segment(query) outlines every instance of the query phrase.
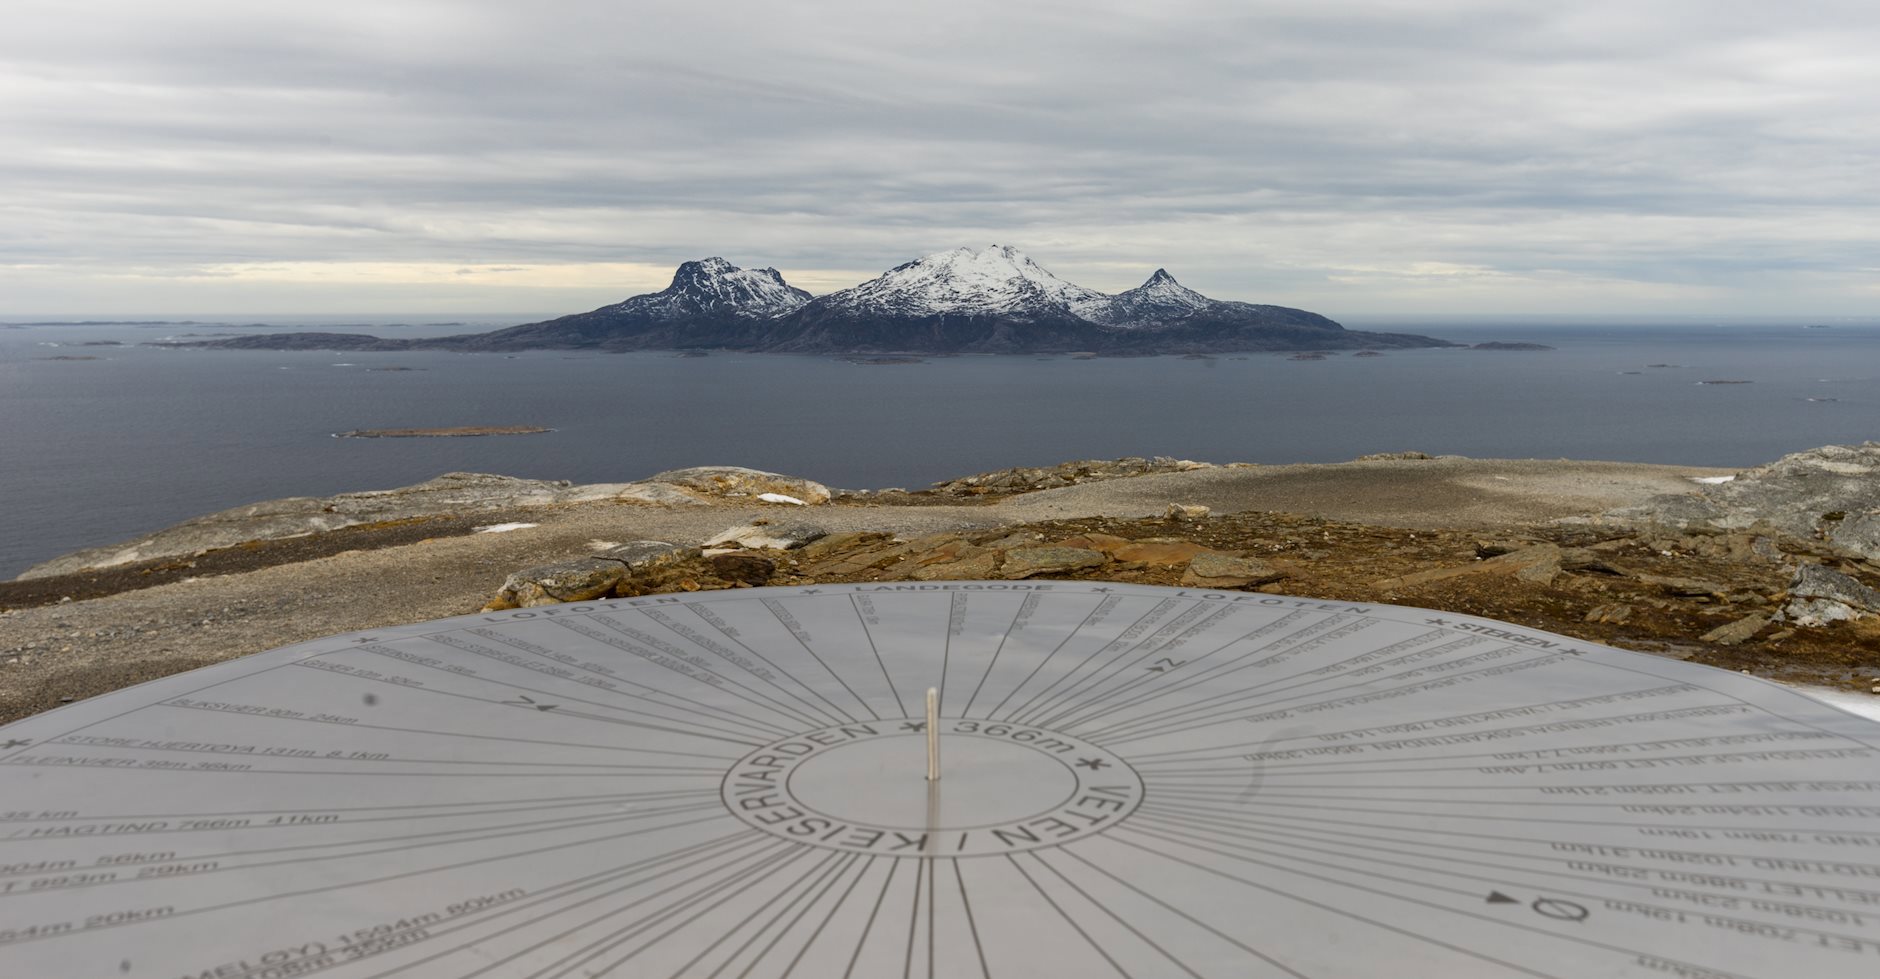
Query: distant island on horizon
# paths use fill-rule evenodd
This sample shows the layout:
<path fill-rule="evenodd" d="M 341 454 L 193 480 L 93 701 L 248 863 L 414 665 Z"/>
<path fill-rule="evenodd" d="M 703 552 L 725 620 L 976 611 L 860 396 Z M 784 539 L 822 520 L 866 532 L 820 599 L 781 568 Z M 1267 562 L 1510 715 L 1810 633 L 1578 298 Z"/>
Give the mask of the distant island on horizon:
<path fill-rule="evenodd" d="M 1290 307 L 1213 299 L 1183 286 L 1160 268 L 1142 286 L 1112 295 L 1078 286 L 1052 274 L 1014 247 L 994 245 L 982 249 L 960 248 L 909 261 L 859 285 L 818 297 L 788 284 L 775 268 L 743 269 L 717 257 L 682 263 L 668 288 L 586 312 L 489 332 L 418 339 L 394 339 L 351 333 L 299 332 L 245 336 L 169 345 L 225 349 L 396 351 L 428 349 L 491 353 L 556 348 L 607 351 L 692 350 L 827 354 L 1080 353 L 1113 356 L 1274 351 L 1314 351 L 1462 346 L 1422 335 L 1347 330 L 1326 316 Z"/>

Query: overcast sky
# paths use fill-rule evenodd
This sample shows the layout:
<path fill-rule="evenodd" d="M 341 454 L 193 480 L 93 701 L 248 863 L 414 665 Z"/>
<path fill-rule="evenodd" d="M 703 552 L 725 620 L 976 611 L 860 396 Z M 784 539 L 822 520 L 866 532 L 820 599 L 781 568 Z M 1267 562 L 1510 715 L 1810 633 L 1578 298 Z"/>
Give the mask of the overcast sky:
<path fill-rule="evenodd" d="M 1524 312 L 1875 315 L 1880 301 L 1880 3 L 1836 0 L 1320 0 L 813 2 L 510 0 L 7 0 L 0 38 L 0 313 L 571 312 L 665 286 L 677 261 L 710 255 L 771 267 L 816 294 L 848 286 L 920 254 L 964 244 L 1013 243 L 1065 278 L 1109 292 L 1135 286 L 1159 265 L 1208 295 L 1307 307 L 1331 315 Z"/>

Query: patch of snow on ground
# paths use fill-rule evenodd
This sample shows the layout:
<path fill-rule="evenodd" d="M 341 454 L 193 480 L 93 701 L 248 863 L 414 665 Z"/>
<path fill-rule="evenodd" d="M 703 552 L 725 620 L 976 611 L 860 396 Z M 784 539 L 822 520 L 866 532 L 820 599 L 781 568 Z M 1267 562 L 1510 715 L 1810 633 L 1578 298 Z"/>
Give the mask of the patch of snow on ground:
<path fill-rule="evenodd" d="M 1880 695 L 1865 694 L 1841 689 L 1811 686 L 1793 686 L 1791 689 L 1830 705 L 1869 719 L 1880 721 Z"/>
<path fill-rule="evenodd" d="M 539 526 L 537 523 L 516 522 L 482 526 L 473 528 L 475 533 L 499 533 L 532 528 Z"/>
<path fill-rule="evenodd" d="M 1724 476 L 1698 477 L 1689 477 L 1690 480 L 1696 483 L 1710 485 L 1722 484 L 1733 481 L 1736 477 L 1732 475 Z"/>
<path fill-rule="evenodd" d="M 807 505 L 803 500 L 783 494 L 773 493 L 762 493 L 757 498 L 762 501 L 772 503 L 790 504 L 800 506 Z"/>

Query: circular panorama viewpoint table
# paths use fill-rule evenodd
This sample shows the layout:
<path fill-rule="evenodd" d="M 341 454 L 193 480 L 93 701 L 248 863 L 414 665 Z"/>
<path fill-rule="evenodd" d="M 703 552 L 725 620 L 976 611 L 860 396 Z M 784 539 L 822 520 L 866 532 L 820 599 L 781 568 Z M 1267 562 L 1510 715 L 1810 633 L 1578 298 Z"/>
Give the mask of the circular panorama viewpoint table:
<path fill-rule="evenodd" d="M 284 977 L 1230 977 L 1483 976 L 1874 977 L 1880 968 L 1880 726 L 1751 677 L 1622 651 L 1502 623 L 1410 608 L 1087 582 L 868 583 L 659 596 L 468 616 L 305 642 L 119 691 L 0 728 L 0 976 L 273 979 Z M 940 780 L 927 781 L 927 689 L 938 690 Z"/>

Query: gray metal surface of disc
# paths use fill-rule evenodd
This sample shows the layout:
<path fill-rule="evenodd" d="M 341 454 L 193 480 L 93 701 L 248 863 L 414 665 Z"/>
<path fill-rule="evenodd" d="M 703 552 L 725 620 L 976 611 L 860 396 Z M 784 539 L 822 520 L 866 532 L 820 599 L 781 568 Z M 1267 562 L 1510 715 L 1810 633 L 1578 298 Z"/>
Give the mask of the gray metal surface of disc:
<path fill-rule="evenodd" d="M 1760 680 L 1474 618 L 1407 608 L 1084 582 L 863 583 L 661 596 L 477 615 L 305 642 L 113 693 L 0 728 L 0 977 L 161 979 L 654 976 L 1236 977 L 1493 976 L 1873 977 L 1880 966 L 1880 726 Z M 939 688 L 941 780 L 926 781 L 924 696 Z"/>

